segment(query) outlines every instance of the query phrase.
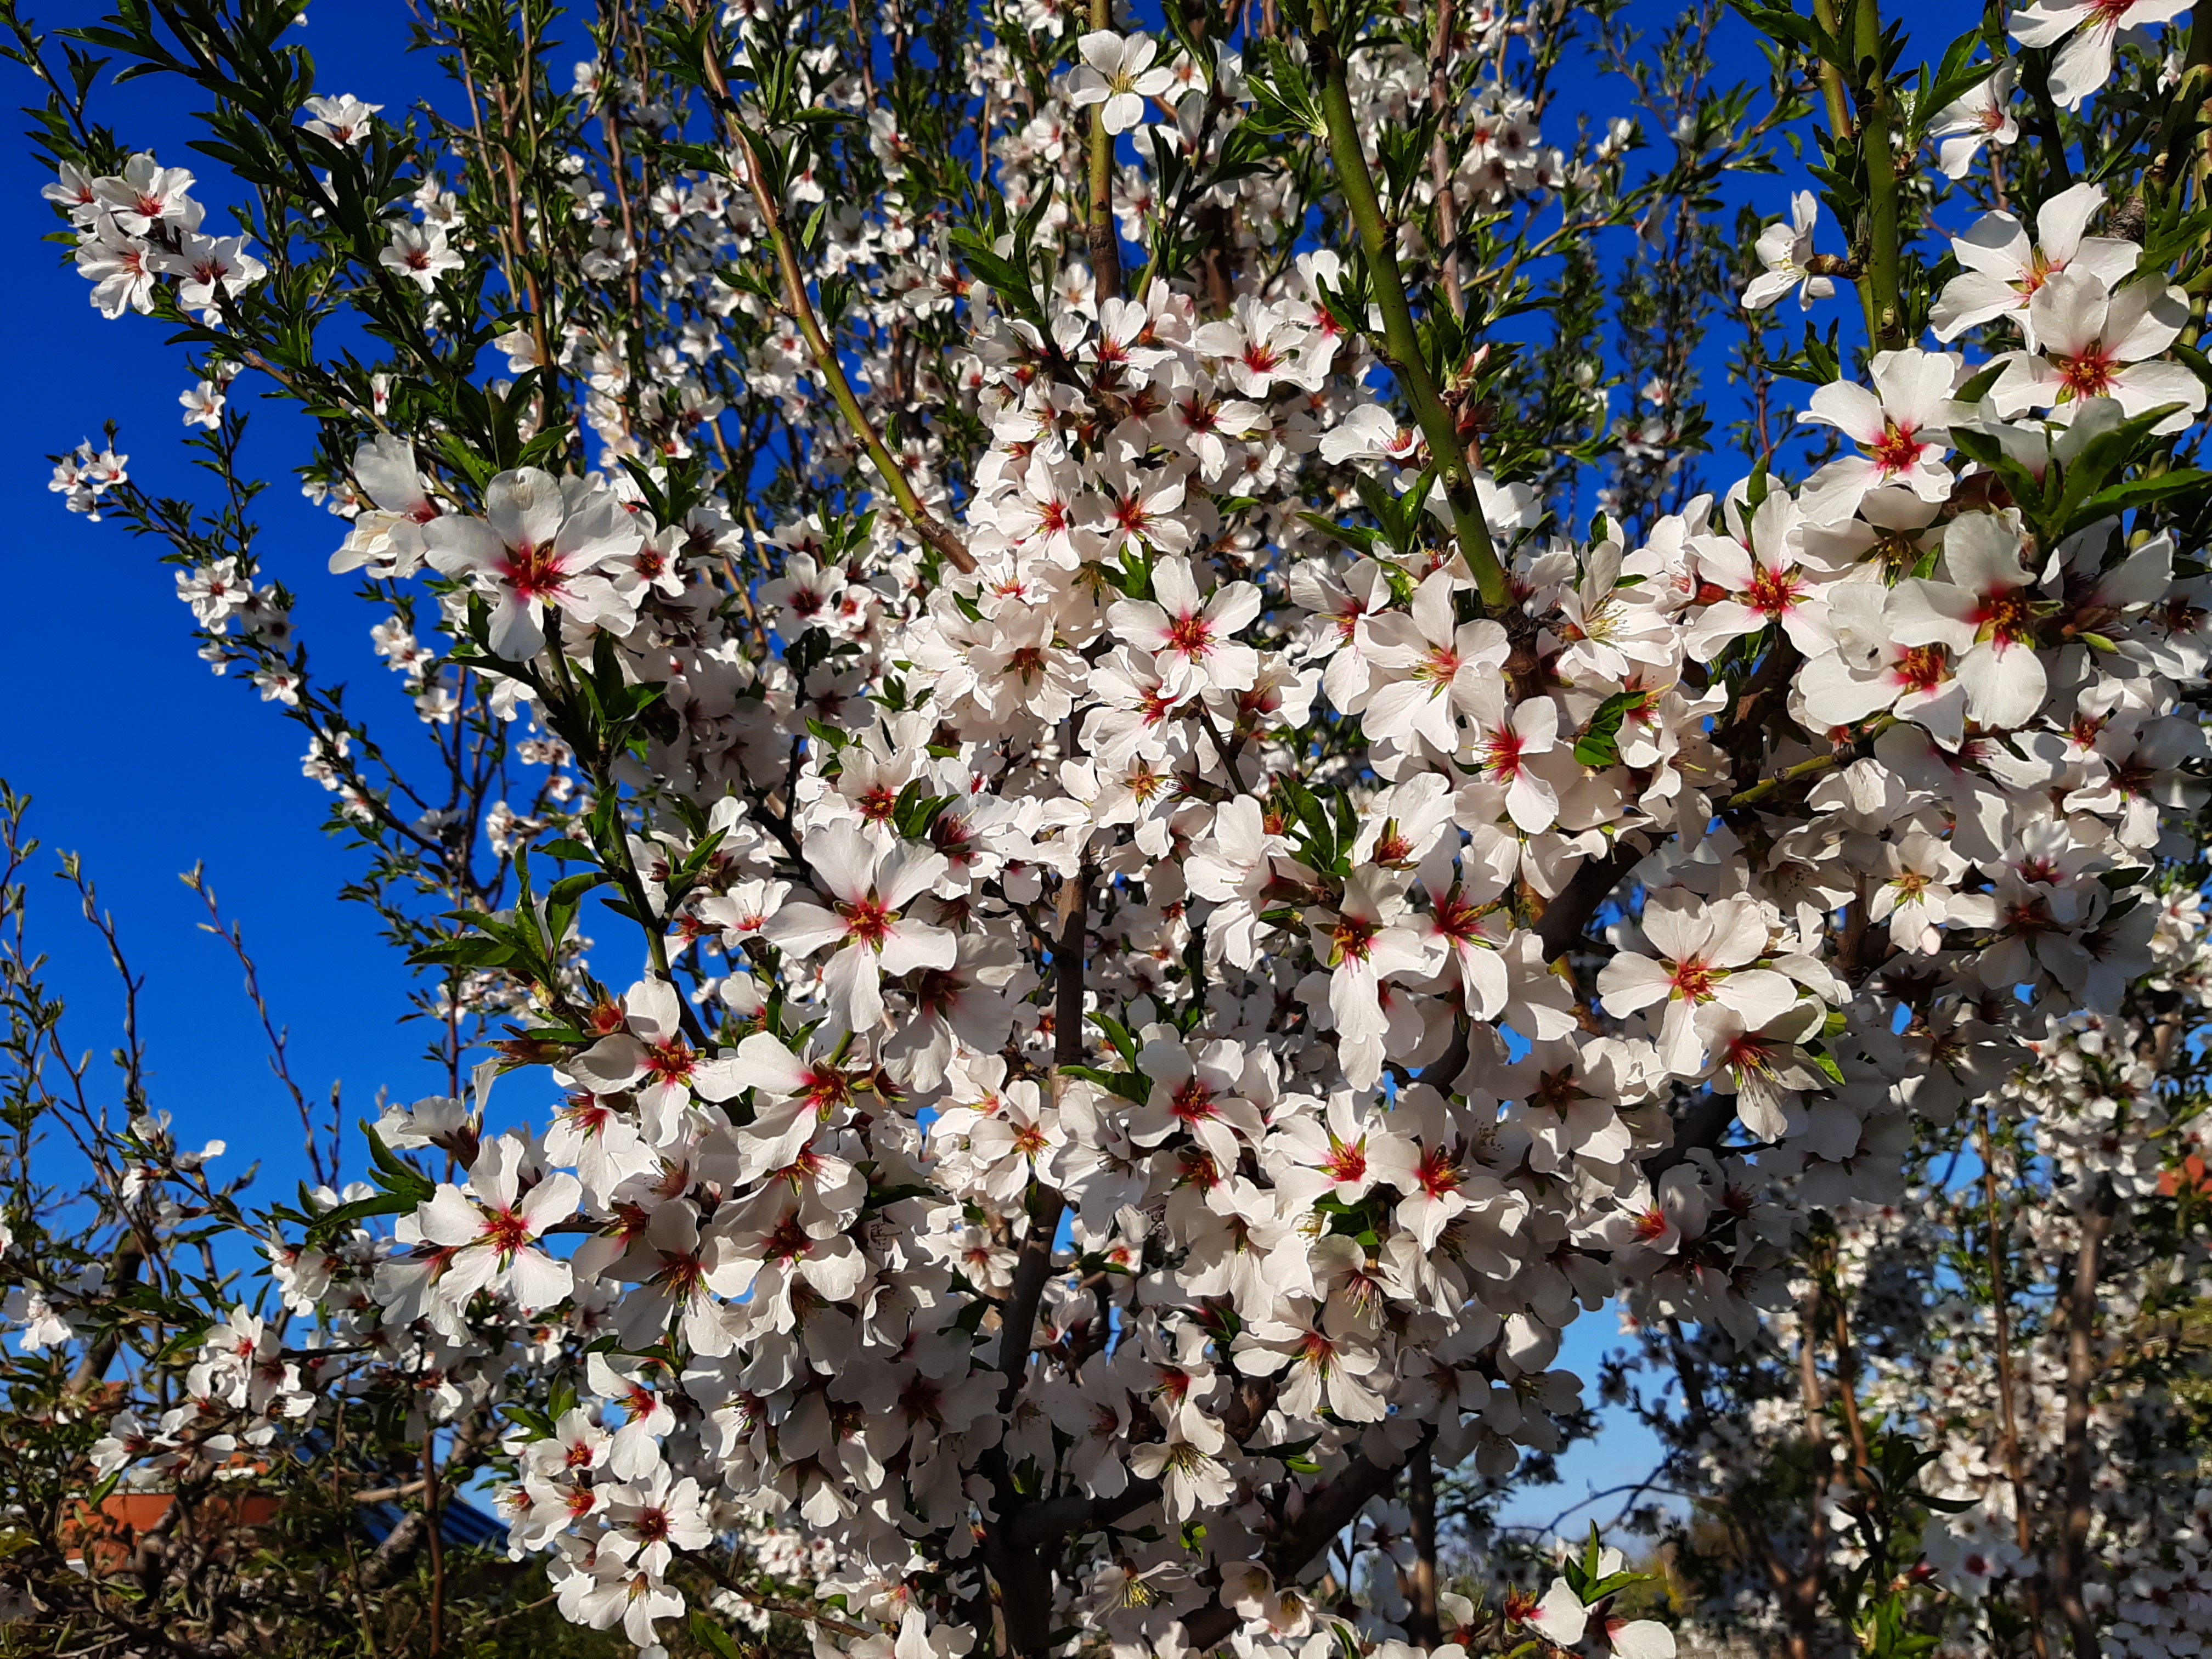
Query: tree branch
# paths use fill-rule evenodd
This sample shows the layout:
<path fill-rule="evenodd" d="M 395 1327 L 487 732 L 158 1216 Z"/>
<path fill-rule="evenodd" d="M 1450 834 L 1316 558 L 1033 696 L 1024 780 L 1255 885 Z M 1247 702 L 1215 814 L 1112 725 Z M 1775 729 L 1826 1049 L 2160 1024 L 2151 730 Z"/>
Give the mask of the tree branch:
<path fill-rule="evenodd" d="M 790 238 L 748 133 L 738 118 L 738 107 L 720 64 L 715 34 L 709 29 L 702 56 L 709 92 L 720 114 L 730 143 L 742 155 L 747 187 L 761 213 L 775 251 L 787 308 L 845 423 L 861 444 L 900 510 L 924 543 L 963 574 L 975 574 L 977 563 L 957 534 L 927 508 L 884 443 L 859 400 L 813 308 Z M 685 15 L 696 20 L 696 0 L 684 0 Z"/>
<path fill-rule="evenodd" d="M 1383 316 L 1390 368 L 1403 389 L 1428 446 L 1447 496 L 1455 534 L 1488 613 L 1500 616 L 1511 607 L 1510 585 L 1496 552 L 1454 417 L 1441 399 L 1414 321 L 1395 251 L 1395 234 L 1386 222 L 1366 163 L 1358 120 L 1351 101 L 1345 57 L 1331 30 L 1319 27 L 1309 42 L 1324 73 L 1321 102 L 1331 156 L 1374 278 L 1375 295 Z"/>

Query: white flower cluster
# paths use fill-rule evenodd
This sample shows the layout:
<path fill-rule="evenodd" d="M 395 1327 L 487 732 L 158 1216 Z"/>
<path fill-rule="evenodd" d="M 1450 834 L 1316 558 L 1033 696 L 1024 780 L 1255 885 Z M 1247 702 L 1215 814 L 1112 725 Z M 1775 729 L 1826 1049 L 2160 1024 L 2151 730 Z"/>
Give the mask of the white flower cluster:
<path fill-rule="evenodd" d="M 456 721 L 454 663 L 495 682 L 501 715 L 651 708 L 608 746 L 591 862 L 647 931 L 656 964 L 615 996 L 574 965 L 574 902 L 540 895 L 488 919 L 562 969 L 508 988 L 524 1031 L 505 1050 L 562 1092 L 545 1122 L 492 1134 L 477 1091 L 386 1113 L 383 1145 L 447 1154 L 453 1179 L 408 1187 L 389 1239 L 353 1218 L 271 1254 L 289 1305 L 322 1315 L 334 1355 L 410 1356 L 426 1425 L 592 1348 L 563 1409 L 512 1440 L 511 1547 L 547 1554 L 563 1612 L 647 1647 L 684 1606 L 670 1563 L 731 1530 L 783 1540 L 867 1659 L 958 1659 L 989 1636 L 991 1586 L 1138 1656 L 1237 1640 L 1243 1659 L 1319 1659 L 1335 1636 L 1304 1569 L 1413 1451 L 1496 1475 L 1559 1445 L 1583 1383 L 1556 1364 L 1567 1327 L 1608 1304 L 1755 1343 L 1796 1305 L 1793 1263 L 1825 1214 L 1863 1218 L 1905 1199 L 1915 1127 L 1999 1112 L 2074 1178 L 2138 1196 L 2160 1182 L 2158 1075 L 2114 1021 L 2130 983 L 2197 971 L 2192 902 L 2150 891 L 2152 864 L 2191 852 L 2172 815 L 2202 805 L 2203 568 L 2106 486 L 2117 445 L 2192 422 L 2205 392 L 2176 354 L 2189 304 L 2126 235 L 2086 234 L 2104 201 L 2090 183 L 1970 228 L 1931 323 L 1939 346 L 2002 325 L 2021 342 L 1991 359 L 1907 343 L 1809 398 L 1835 453 L 1796 488 L 1764 470 L 1647 524 L 1562 533 L 1534 488 L 1457 469 L 1376 395 L 1379 357 L 1345 320 L 1352 261 L 1300 245 L 1279 174 L 1211 185 L 1261 252 L 1222 295 L 1164 280 L 1104 296 L 1073 269 L 1025 307 L 970 279 L 902 204 L 853 221 L 803 172 L 781 209 L 817 206 L 870 325 L 960 314 L 968 349 L 933 370 L 870 356 L 862 381 L 953 403 L 988 441 L 957 457 L 939 428 L 858 457 L 797 321 L 779 313 L 738 374 L 804 433 L 823 505 L 747 540 L 731 499 L 657 518 L 652 497 L 720 410 L 715 319 L 775 309 L 717 273 L 773 232 L 731 178 L 665 183 L 645 211 L 692 238 L 670 277 L 697 330 L 652 361 L 592 323 L 501 337 L 517 373 L 553 362 L 580 381 L 608 474 L 510 466 L 476 486 L 440 466 L 428 430 L 360 444 L 333 565 L 398 599 L 375 643 L 434 727 Z M 1160 158 L 1217 145 L 1255 98 L 1242 64 L 1098 30 L 997 165 L 1010 210 L 1052 194 L 1063 226 L 1078 110 Z M 164 276 L 204 314 L 263 274 L 237 242 L 203 238 L 188 175 L 136 157 L 120 179 L 62 178 L 96 304 L 146 312 Z M 372 1366 L 287 1360 L 243 1312 L 215 1335 L 174 1421 L 117 1420 L 100 1456 L 115 1469 L 185 1455 L 197 1413 L 282 1421 Z M 1479 129 L 1443 189 L 1471 213 L 1595 180 L 1627 135 L 1571 161 L 1502 82 L 1457 112 Z M 1662 1627 L 1612 1615 L 1610 1555 L 1509 1608 L 1510 1626 L 1559 1650 L 1670 1654 Z M 2071 107 L 2109 73 L 2111 24 L 2177 8 L 2037 3 L 2015 32 L 2061 47 L 2051 86 Z M 2008 1570 L 2008 1513 L 1982 1480 L 1973 1516 L 1929 1532 L 1929 1563 L 1961 1590 Z M 1747 305 L 1829 297 L 1808 198 L 1765 238 Z M 273 592 L 220 561 L 178 579 L 204 629 L 283 630 Z M 1357 125 L 1376 132 L 1431 98 L 1427 64 L 1397 41 L 1358 60 Z M 2202 1570 L 2144 1554 L 2114 1616 L 2185 1629 Z M 396 229 L 381 267 L 428 295 L 468 261 L 431 215 Z M 884 484 L 891 462 L 959 556 L 909 514 L 837 512 L 832 484 Z M 578 179 L 598 281 L 629 270 L 628 234 Z M 319 100 L 309 127 L 334 145 L 371 143 L 375 106 Z M 318 732 L 307 772 L 349 792 L 345 732 Z M 56 483 L 93 502 L 122 461 L 85 453 Z M 630 422 L 646 377 L 672 434 L 650 451 Z M 505 852 L 540 821 L 487 799 L 485 830 Z M 2111 1535 L 2148 1538 L 2171 1515 L 2113 1504 Z M 731 585 L 739 549 L 775 577 Z M 1118 199 L 1157 210 L 1142 170 Z"/>

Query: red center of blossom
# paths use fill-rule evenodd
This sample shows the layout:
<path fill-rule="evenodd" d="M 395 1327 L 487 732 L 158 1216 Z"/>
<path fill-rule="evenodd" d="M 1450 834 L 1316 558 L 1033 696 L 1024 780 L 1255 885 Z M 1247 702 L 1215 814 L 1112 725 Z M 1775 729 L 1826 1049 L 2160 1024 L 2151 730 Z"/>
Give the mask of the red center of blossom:
<path fill-rule="evenodd" d="M 1461 659 L 1455 650 L 1448 645 L 1432 647 L 1425 659 L 1415 667 L 1413 678 L 1429 681 L 1439 690 L 1452 680 L 1461 665 Z"/>
<path fill-rule="evenodd" d="M 2068 395 L 2075 399 L 2087 399 L 2106 394 L 2114 385 L 2119 361 L 2103 347 L 2093 346 L 2075 357 L 2059 360 L 2061 379 Z"/>
<path fill-rule="evenodd" d="M 1431 923 L 1440 933 L 1455 944 L 1464 943 L 1476 935 L 1480 908 L 1467 901 L 1455 889 L 1433 905 L 1431 915 Z"/>
<path fill-rule="evenodd" d="M 483 1237 L 502 1255 L 511 1255 L 531 1244 L 532 1235 L 529 1221 L 509 1206 L 494 1212 L 487 1218 Z"/>
<path fill-rule="evenodd" d="M 648 1048 L 643 1062 L 647 1074 L 658 1081 L 682 1083 L 689 1079 L 694 1070 L 695 1058 L 685 1040 L 679 1035 Z"/>
<path fill-rule="evenodd" d="M 702 1261 L 696 1253 L 673 1254 L 663 1252 L 661 1270 L 653 1276 L 653 1282 L 659 1285 L 671 1301 L 679 1302 L 687 1301 L 696 1292 L 703 1279 L 704 1269 Z"/>
<path fill-rule="evenodd" d="M 1363 1140 L 1355 1143 L 1333 1142 L 1329 1152 L 1323 1158 L 1319 1167 L 1339 1182 L 1357 1181 L 1365 1175 L 1369 1162 Z"/>
<path fill-rule="evenodd" d="M 1170 648 L 1194 659 L 1204 657 L 1211 648 L 1212 629 L 1211 622 L 1204 614 L 1193 612 L 1179 616 L 1170 623 L 1167 632 L 1167 642 Z"/>
<path fill-rule="evenodd" d="M 1486 769 L 1495 776 L 1507 779 L 1516 778 L 1522 769 L 1522 739 L 1509 727 L 1503 727 L 1487 738 L 1485 746 Z"/>
<path fill-rule="evenodd" d="M 763 1260 L 769 1261 L 787 1261 L 807 1255 L 812 1243 L 798 1218 L 793 1216 L 786 1218 L 763 1243 L 762 1249 Z"/>
<path fill-rule="evenodd" d="M 1425 1151 L 1414 1175 L 1420 1193 L 1431 1199 L 1437 1199 L 1454 1192 L 1463 1183 L 1464 1176 L 1456 1162 L 1444 1148 L 1431 1148 Z"/>
<path fill-rule="evenodd" d="M 848 1080 L 842 1073 L 831 1066 L 817 1066 L 807 1073 L 799 1091 L 821 1115 L 826 1117 L 836 1105 L 849 1098 L 851 1091 Z"/>
<path fill-rule="evenodd" d="M 1744 596 L 1747 607 L 1761 615 L 1771 617 L 1784 615 L 1796 605 L 1802 586 L 1794 573 L 1774 570 L 1755 564 L 1752 579 Z"/>
<path fill-rule="evenodd" d="M 1872 446 L 1872 457 L 1882 475 L 1889 477 L 1911 471 L 1929 446 L 1917 437 L 1917 428 L 1910 426 L 1901 427 L 1893 421 L 1885 420 L 1883 433 Z"/>
<path fill-rule="evenodd" d="M 840 907 L 847 924 L 849 939 L 880 951 L 890 929 L 893 915 L 878 898 L 872 895 L 866 899 Z"/>
<path fill-rule="evenodd" d="M 1948 672 L 1944 648 L 1938 645 L 1926 645 L 1905 650 L 1890 671 L 1906 690 L 1917 692 L 1929 692 L 1942 683 Z"/>
<path fill-rule="evenodd" d="M 1217 1115 L 1212 1088 L 1200 1079 L 1195 1076 L 1187 1079 L 1176 1089 L 1170 1103 L 1170 1112 L 1178 1120 L 1189 1123 L 1210 1120 Z"/>
<path fill-rule="evenodd" d="M 498 567 L 498 572 L 514 590 L 518 597 L 526 601 L 553 598 L 564 588 L 567 572 L 558 556 L 550 549 L 526 543 L 510 550 L 506 560 Z"/>
<path fill-rule="evenodd" d="M 1365 959 L 1381 928 L 1377 921 L 1356 916 L 1346 915 L 1340 918 L 1331 929 L 1331 936 L 1339 958 Z"/>
<path fill-rule="evenodd" d="M 2033 631 L 2033 606 L 2025 589 L 2011 588 L 1996 590 L 1982 595 L 1972 618 L 1982 636 L 2002 644 L 2022 641 Z"/>
<path fill-rule="evenodd" d="M 1673 994 L 1677 997 L 1696 1001 L 1710 1000 L 1714 994 L 1714 985 L 1720 975 L 1700 959 L 1692 958 L 1677 964 L 1670 978 Z"/>
<path fill-rule="evenodd" d="M 1728 1064 L 1743 1071 L 1765 1072 L 1771 1067 L 1775 1045 L 1764 1036 L 1747 1033 L 1737 1036 L 1726 1046 L 1725 1059 Z"/>
<path fill-rule="evenodd" d="M 1591 1097 L 1578 1087 L 1571 1069 L 1559 1072 L 1540 1073 L 1539 1082 L 1531 1097 L 1531 1103 L 1540 1103 L 1564 1115 L 1575 1103 Z"/>

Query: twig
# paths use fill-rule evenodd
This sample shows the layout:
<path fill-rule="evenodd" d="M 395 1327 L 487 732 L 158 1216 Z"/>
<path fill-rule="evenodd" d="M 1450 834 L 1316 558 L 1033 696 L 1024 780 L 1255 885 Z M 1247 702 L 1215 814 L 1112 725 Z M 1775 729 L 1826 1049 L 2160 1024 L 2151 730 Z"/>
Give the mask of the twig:
<path fill-rule="evenodd" d="M 1442 400 L 1426 361 L 1396 257 L 1394 234 L 1386 222 L 1364 156 L 1358 120 L 1352 106 L 1344 46 L 1324 23 L 1322 9 L 1315 8 L 1316 29 L 1309 41 L 1324 76 L 1320 99 L 1332 159 L 1374 278 L 1376 300 L 1383 316 L 1391 368 L 1406 392 L 1443 483 L 1461 551 L 1467 560 L 1486 611 L 1501 616 L 1511 607 L 1510 586 L 1492 543 L 1454 417 Z"/>
<path fill-rule="evenodd" d="M 715 33 L 709 27 L 702 57 L 708 88 L 731 143 L 742 156 L 745 184 L 760 211 L 776 256 L 787 307 L 846 424 L 860 442 L 899 508 L 924 543 L 963 574 L 974 574 L 978 565 L 958 536 L 930 512 L 882 440 L 853 390 L 832 343 L 827 338 L 808 295 L 794 249 L 750 137 L 740 119 L 720 64 Z M 697 0 L 680 0 L 688 19 L 697 21 Z"/>

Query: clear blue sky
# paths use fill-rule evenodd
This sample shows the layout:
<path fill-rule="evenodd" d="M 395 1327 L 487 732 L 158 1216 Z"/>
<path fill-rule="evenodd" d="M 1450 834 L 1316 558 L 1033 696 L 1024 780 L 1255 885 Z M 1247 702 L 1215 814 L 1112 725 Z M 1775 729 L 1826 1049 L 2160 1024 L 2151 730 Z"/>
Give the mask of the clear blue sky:
<path fill-rule="evenodd" d="M 278 1194 L 304 1170 L 293 1108 L 263 1063 L 265 1047 L 226 947 L 198 928 L 203 913 L 177 876 L 203 860 L 228 913 L 243 922 L 276 1015 L 291 1026 L 293 1075 L 312 1093 L 342 1078 L 357 1116 L 383 1085 L 409 1099 L 434 1088 L 415 1027 L 394 1029 L 407 975 L 376 936 L 370 913 L 335 899 L 354 863 L 318 830 L 329 798 L 299 770 L 303 738 L 243 684 L 216 678 L 197 657 L 171 571 L 118 523 L 88 524 L 47 491 L 47 453 L 67 450 L 116 419 L 133 477 L 160 495 L 188 495 L 201 486 L 183 451 L 179 394 L 191 384 L 159 325 L 140 317 L 107 322 L 87 301 L 88 284 L 44 236 L 57 228 L 37 192 L 52 178 L 35 161 L 15 120 L 0 152 L 0 200 L 9 204 L 9 295 L 16 392 L 0 404 L 0 491 L 15 504 L 17 530 L 0 552 L 9 585 L 46 613 L 19 629 L 0 665 L 9 716 L 0 728 L 0 774 L 34 797 L 33 829 L 48 848 L 81 852 L 147 981 L 141 1010 L 157 1104 L 173 1112 L 184 1138 L 225 1137 L 235 1167 L 260 1157 Z M 304 456 L 297 424 L 271 404 L 251 447 L 272 486 L 258 505 L 270 565 L 299 597 L 297 619 L 319 663 L 380 693 L 385 676 L 368 647 L 369 618 L 324 568 L 343 526 L 303 499 L 286 469 Z M 406 58 L 404 4 L 319 4 L 307 32 L 331 87 L 379 100 L 421 82 L 424 67 Z M 77 1012 L 74 1042 L 103 1054 L 112 1045 L 120 998 L 95 942 L 66 905 L 66 890 L 43 878 L 33 890 L 39 944 L 52 957 L 51 981 Z M 187 104 L 178 82 L 148 77 L 106 94 L 96 109 L 122 139 L 208 175 L 214 165 L 185 153 Z M 103 9 L 83 0 L 35 0 L 25 9 L 44 27 L 88 24 Z M 0 64 L 10 114 L 38 90 L 25 71 Z M 228 191 L 204 191 L 216 222 Z"/>
<path fill-rule="evenodd" d="M 159 494 L 190 494 L 197 485 L 180 445 L 183 369 L 148 319 L 106 321 L 87 303 L 88 284 L 43 237 L 54 227 L 37 194 L 48 178 L 20 138 L 0 146 L 0 191 L 16 230 L 8 261 L 16 393 L 0 403 L 0 492 L 15 503 L 17 531 L 0 553 L 10 586 L 45 611 L 0 657 L 0 775 L 36 797 L 33 828 L 48 846 L 81 852 L 147 981 L 140 1012 L 157 1104 L 174 1114 L 182 1139 L 227 1139 L 233 1169 L 259 1158 L 274 1197 L 305 1171 L 292 1105 L 267 1071 L 261 1034 L 226 947 L 198 929 L 202 912 L 177 875 L 203 861 L 230 915 L 244 924 L 276 1016 L 291 1028 L 293 1074 L 312 1095 L 343 1079 L 352 1117 L 370 1113 L 380 1087 L 408 1099 L 442 1085 L 421 1059 L 421 1028 L 395 1026 L 408 976 L 376 934 L 371 914 L 336 898 L 355 860 L 319 830 L 329 797 L 301 773 L 301 736 L 240 684 L 215 678 L 196 657 L 170 571 L 117 524 L 88 525 L 47 492 L 47 453 L 68 449 L 116 419 L 134 477 Z M 268 563 L 299 598 L 295 618 L 322 674 L 342 673 L 393 731 L 388 674 L 368 648 L 368 616 L 324 569 L 340 524 L 301 498 L 287 469 L 303 453 L 296 422 L 269 404 L 251 449 L 274 484 L 259 503 Z M 325 93 L 352 93 L 397 113 L 434 84 L 434 69 L 405 52 L 407 9 L 398 0 L 319 0 L 306 32 Z M 51 982 L 76 1009 L 74 1045 L 103 1054 L 112 1043 L 119 997 L 103 955 L 58 884 L 33 890 L 39 944 L 52 957 Z M 1655 1448 L 1632 1424 L 1563 1460 L 1566 1486 L 1533 1496 L 1509 1518 L 1533 1521 L 1649 1468 Z M 128 144 L 154 146 L 166 163 L 191 165 L 179 87 L 148 78 L 108 95 L 98 107 Z M 1931 57 L 1979 13 L 1967 0 L 1941 0 L 1911 13 L 1918 50 Z M 1573 1327 L 1561 1361 L 1595 1382 L 1597 1356 L 1616 1340 L 1613 1318 L 1601 1313 Z M 40 25 L 83 24 L 104 9 L 84 0 L 29 0 Z M 1761 73 L 1742 26 L 1731 19 L 1724 35 L 1726 68 L 1747 77 Z M 1771 215 L 1798 180 L 1743 180 Z M 0 64 L 9 107 L 28 101 L 33 87 L 21 70 Z M 1601 83 L 1581 89 L 1597 123 L 1615 111 Z M 1645 4 L 1647 27 L 1662 27 L 1672 9 Z"/>

